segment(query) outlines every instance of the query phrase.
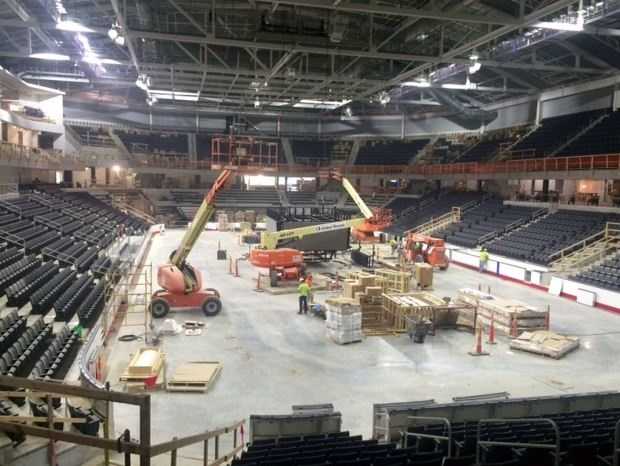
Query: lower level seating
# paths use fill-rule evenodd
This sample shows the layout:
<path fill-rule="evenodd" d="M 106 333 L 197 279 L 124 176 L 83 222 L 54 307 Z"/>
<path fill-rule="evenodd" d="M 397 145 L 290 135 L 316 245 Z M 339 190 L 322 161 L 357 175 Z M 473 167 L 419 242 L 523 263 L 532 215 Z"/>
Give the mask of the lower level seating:
<path fill-rule="evenodd" d="M 615 254 L 614 256 L 593 267 L 588 270 L 579 273 L 569 278 L 585 284 L 620 292 L 620 254 Z"/>

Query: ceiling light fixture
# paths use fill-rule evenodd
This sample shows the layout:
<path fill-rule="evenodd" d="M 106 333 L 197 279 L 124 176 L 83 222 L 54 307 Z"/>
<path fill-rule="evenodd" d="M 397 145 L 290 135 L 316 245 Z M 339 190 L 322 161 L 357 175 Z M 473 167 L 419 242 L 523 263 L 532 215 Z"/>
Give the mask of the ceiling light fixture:
<path fill-rule="evenodd" d="M 258 97 L 259 96 L 257 96 L 254 101 L 254 108 L 259 108 L 260 106 L 260 101 Z"/>
<path fill-rule="evenodd" d="M 70 32 L 85 32 L 90 33 L 95 32 L 91 29 L 75 21 L 71 20 L 61 20 L 56 23 L 56 29 L 58 30 Z"/>
<path fill-rule="evenodd" d="M 422 78 L 424 79 L 419 79 L 415 81 L 408 81 L 401 83 L 401 86 L 406 87 L 411 87 L 426 88 L 431 87 L 431 82 L 430 84 L 429 80 Z"/>
<path fill-rule="evenodd" d="M 348 118 L 352 118 L 353 114 L 352 110 L 350 106 L 346 106 L 344 110 L 344 115 Z"/>
<path fill-rule="evenodd" d="M 34 58 L 38 59 L 54 61 L 69 61 L 70 57 L 68 55 L 55 53 L 41 52 L 43 53 L 33 53 L 29 55 L 30 58 Z"/>
<path fill-rule="evenodd" d="M 140 74 L 137 79 L 135 83 L 137 87 L 145 91 L 146 92 L 148 92 L 151 85 L 151 79 L 148 75 L 144 74 Z"/>
<path fill-rule="evenodd" d="M 380 93 L 378 99 L 381 105 L 385 106 L 386 105 L 391 101 L 391 98 L 388 92 L 384 91 Z"/>
<path fill-rule="evenodd" d="M 477 72 L 481 69 L 482 65 L 479 61 L 479 56 L 477 52 L 473 51 L 469 58 L 470 62 L 470 64 L 468 68 L 468 72 L 471 76 Z"/>

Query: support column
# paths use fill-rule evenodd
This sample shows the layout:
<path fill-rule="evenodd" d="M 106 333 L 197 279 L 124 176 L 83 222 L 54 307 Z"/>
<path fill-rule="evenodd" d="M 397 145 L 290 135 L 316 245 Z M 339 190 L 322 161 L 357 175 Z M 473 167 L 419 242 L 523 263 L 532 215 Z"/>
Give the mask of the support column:
<path fill-rule="evenodd" d="M 541 119 L 542 121 L 542 107 L 543 103 L 541 99 L 539 97 L 536 102 L 536 109 L 535 124 L 539 126 Z"/>
<path fill-rule="evenodd" d="M 620 89 L 615 89 L 613 95 L 612 106 L 612 110 L 615 111 L 620 108 Z"/>
<path fill-rule="evenodd" d="M 196 133 L 189 133 L 187 134 L 188 142 L 188 148 L 189 160 L 192 161 L 196 161 L 197 159 L 198 150 L 197 145 L 197 138 Z"/>

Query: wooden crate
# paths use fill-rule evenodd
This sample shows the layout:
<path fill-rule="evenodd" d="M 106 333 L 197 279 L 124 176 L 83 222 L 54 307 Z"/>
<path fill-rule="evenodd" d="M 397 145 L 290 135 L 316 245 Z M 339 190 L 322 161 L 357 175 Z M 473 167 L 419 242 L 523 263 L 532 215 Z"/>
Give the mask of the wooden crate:
<path fill-rule="evenodd" d="M 411 272 L 397 271 L 386 269 L 377 269 L 375 272 L 380 281 L 383 288 L 384 292 L 401 293 L 407 293 L 411 288 L 412 275 Z"/>
<path fill-rule="evenodd" d="M 221 363 L 216 361 L 197 361 L 184 364 L 178 367 L 170 379 L 167 383 L 167 391 L 175 392 L 206 392 L 211 386 L 219 375 L 223 367 Z"/>

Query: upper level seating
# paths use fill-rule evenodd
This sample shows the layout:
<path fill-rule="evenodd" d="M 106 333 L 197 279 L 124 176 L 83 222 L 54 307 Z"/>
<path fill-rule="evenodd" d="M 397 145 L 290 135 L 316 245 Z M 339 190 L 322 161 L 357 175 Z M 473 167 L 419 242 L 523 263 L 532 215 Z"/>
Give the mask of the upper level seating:
<path fill-rule="evenodd" d="M 291 145 L 295 161 L 300 163 L 307 162 L 313 163 L 311 162 L 330 161 L 332 152 L 335 143 L 334 141 L 300 140 L 291 140 Z"/>
<path fill-rule="evenodd" d="M 233 186 L 228 187 L 218 195 L 218 204 L 222 205 L 245 206 L 257 205 L 272 206 L 276 207 L 281 205 L 280 199 L 275 187 L 261 187 L 250 190 L 245 190 L 238 186 Z"/>
<path fill-rule="evenodd" d="M 78 126 L 71 126 L 71 128 L 79 137 L 80 142 L 82 145 L 99 147 L 112 147 L 115 145 L 107 130 L 100 128 L 94 128 Z"/>
<path fill-rule="evenodd" d="M 477 192 L 466 191 L 464 192 L 441 192 L 437 194 L 435 198 L 403 211 L 388 230 L 391 234 L 400 235 L 407 231 L 429 221 L 433 218 L 448 213 L 454 207 L 458 207 L 473 202 L 478 202 L 482 200 L 483 193 Z"/>
<path fill-rule="evenodd" d="M 462 154 L 457 160 L 457 162 L 484 162 L 488 161 L 498 154 L 502 146 L 514 142 L 513 138 L 509 136 L 502 137 L 487 136 L 489 137 L 484 138 L 462 153 Z"/>
<path fill-rule="evenodd" d="M 582 155 L 605 154 L 616 153 L 620 152 L 620 111 L 615 111 L 602 120 L 561 151 L 560 155 Z"/>
<path fill-rule="evenodd" d="M 542 121 L 540 126 L 514 146 L 512 150 L 513 153 L 522 153 L 527 157 L 542 157 L 547 156 L 579 131 L 586 127 L 593 121 L 601 116 L 606 111 L 602 110 L 591 111 L 554 117 L 546 118 Z"/>
<path fill-rule="evenodd" d="M 550 256 L 556 252 L 568 247 L 579 241 L 603 230 L 607 221 L 616 222 L 620 219 L 620 215 L 614 214 L 605 214 L 592 212 L 560 210 L 526 226 L 489 243 L 488 248 L 489 252 L 539 264 L 547 265 L 550 261 Z"/>
<path fill-rule="evenodd" d="M 196 134 L 196 148 L 197 156 L 198 160 L 207 160 L 211 159 L 211 146 L 212 142 L 211 141 L 212 137 L 210 135 L 202 134 Z"/>
<path fill-rule="evenodd" d="M 188 138 L 186 134 L 167 133 L 146 133 L 118 131 L 116 132 L 128 150 L 133 153 L 140 153 L 171 154 L 169 155 L 180 154 L 185 155 L 189 153 L 188 142 Z"/>
<path fill-rule="evenodd" d="M 508 228 L 512 228 L 530 221 L 537 209 L 529 207 L 523 207 L 504 205 L 502 201 L 497 199 L 489 199 L 462 214 L 462 221 L 451 225 L 441 231 L 435 233 L 432 235 L 442 238 L 448 242 L 466 247 L 476 247 L 482 240 L 487 241 L 498 235 L 503 234 Z"/>
<path fill-rule="evenodd" d="M 587 270 L 570 277 L 570 279 L 586 284 L 607 289 L 614 291 L 620 291 L 620 254 L 615 254 L 614 256 L 607 259 L 601 263 L 592 267 Z"/>
<path fill-rule="evenodd" d="M 407 165 L 416 154 L 429 143 L 430 139 L 421 139 L 407 142 L 403 141 L 369 141 L 365 144 L 360 146 L 359 152 L 356 161 L 356 165 Z"/>

